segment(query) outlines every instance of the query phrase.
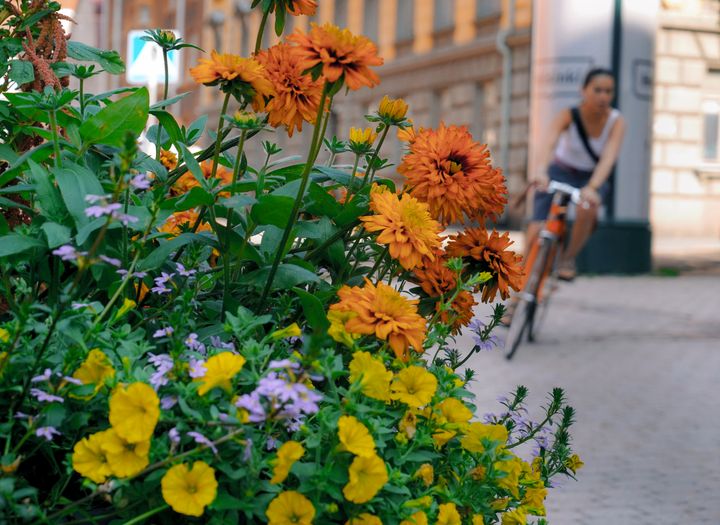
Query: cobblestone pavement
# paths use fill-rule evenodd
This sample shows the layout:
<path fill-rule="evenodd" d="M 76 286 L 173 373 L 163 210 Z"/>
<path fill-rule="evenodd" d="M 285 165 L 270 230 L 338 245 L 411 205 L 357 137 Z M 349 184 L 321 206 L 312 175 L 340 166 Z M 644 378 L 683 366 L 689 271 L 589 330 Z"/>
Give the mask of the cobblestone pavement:
<path fill-rule="evenodd" d="M 551 491 L 546 505 L 551 525 L 668 525 L 696 523 L 720 525 L 720 275 L 668 277 L 581 277 L 571 284 L 562 283 L 555 296 L 537 343 L 521 346 L 513 361 L 507 362 L 499 349 L 476 356 L 468 363 L 479 373 L 473 387 L 480 411 L 499 411 L 496 398 L 522 383 L 530 389 L 530 406 L 538 407 L 546 401 L 546 394 L 555 386 L 564 386 L 571 405 L 577 409 L 577 422 L 573 429 L 574 447 L 586 463 L 577 482 L 567 478 L 560 488 Z M 471 345 L 467 339 L 458 340 L 461 348 Z M 478 313 L 483 316 L 490 312 L 484 305 Z M 495 332 L 504 339 L 505 329 Z"/>

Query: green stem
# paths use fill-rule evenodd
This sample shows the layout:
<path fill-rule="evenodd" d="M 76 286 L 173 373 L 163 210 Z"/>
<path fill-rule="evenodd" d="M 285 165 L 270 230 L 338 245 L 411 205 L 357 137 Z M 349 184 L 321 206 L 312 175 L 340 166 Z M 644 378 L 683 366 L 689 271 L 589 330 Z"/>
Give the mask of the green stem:
<path fill-rule="evenodd" d="M 168 62 L 168 53 L 167 49 L 163 48 L 164 74 L 164 81 L 163 100 L 167 100 L 169 83 Z M 160 159 L 162 146 L 160 141 L 160 137 L 162 132 L 162 125 L 160 121 L 158 121 L 157 134 L 156 155 L 156 159 L 159 163 Z M 160 108 L 165 110 L 165 105 Z"/>
<path fill-rule="evenodd" d="M 353 193 L 354 188 L 355 184 L 355 174 L 359 164 L 360 154 L 356 154 L 353 166 L 351 173 L 351 177 L 350 182 L 348 186 L 345 200 L 344 207 L 347 206 Z"/>
<path fill-rule="evenodd" d="M 56 110 L 54 109 L 49 112 L 50 123 L 53 136 L 54 159 L 55 167 L 58 168 L 61 166 L 61 161 L 59 143 L 58 129 L 56 115 Z"/>
<path fill-rule="evenodd" d="M 143 521 L 147 518 L 161 512 L 170 506 L 166 504 L 163 504 L 140 515 L 130 520 L 126 521 L 123 525 L 133 525 L 139 523 Z"/>
<path fill-rule="evenodd" d="M 80 77 L 79 82 L 79 91 L 80 107 L 80 111 L 81 121 L 84 117 L 84 111 L 85 107 L 84 96 L 84 79 Z"/>
<path fill-rule="evenodd" d="M 390 127 L 386 126 L 382 133 L 382 134 L 369 163 L 368 169 L 366 171 L 364 179 L 361 187 L 363 187 L 368 183 L 372 183 L 376 170 L 376 162 L 379 156 L 379 153 L 382 146 L 389 131 Z"/>
<path fill-rule="evenodd" d="M 266 24 L 269 14 L 269 10 L 264 10 L 257 36 L 255 46 L 254 54 L 257 55 L 262 47 L 262 40 Z"/>
<path fill-rule="evenodd" d="M 311 171 L 319 151 L 318 141 L 321 143 L 323 137 L 320 132 L 324 127 L 322 124 L 325 110 L 325 102 L 328 97 L 329 85 L 326 83 L 323 90 L 311 141 L 310 148 L 303 172 L 301 176 L 301 183 L 286 227 L 284 231 L 264 289 L 260 301 L 261 308 L 264 307 L 265 301 L 272 287 L 275 275 L 284 254 L 286 244 L 297 219 L 299 211 L 309 179 L 309 175 Z M 333 102 L 330 98 L 329 105 Z"/>

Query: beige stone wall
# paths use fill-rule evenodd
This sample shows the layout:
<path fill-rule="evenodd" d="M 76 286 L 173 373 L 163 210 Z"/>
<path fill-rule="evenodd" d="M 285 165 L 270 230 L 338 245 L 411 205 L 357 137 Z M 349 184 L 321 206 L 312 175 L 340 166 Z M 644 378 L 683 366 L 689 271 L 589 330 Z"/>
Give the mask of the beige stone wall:
<path fill-rule="evenodd" d="M 720 162 L 703 159 L 704 124 L 702 106 L 705 99 L 720 96 L 720 84 L 713 78 L 720 63 L 720 32 L 717 3 L 697 2 L 665 2 L 657 32 L 654 104 L 654 126 L 651 192 L 651 222 L 655 235 L 707 236 L 717 238 L 720 234 Z"/>

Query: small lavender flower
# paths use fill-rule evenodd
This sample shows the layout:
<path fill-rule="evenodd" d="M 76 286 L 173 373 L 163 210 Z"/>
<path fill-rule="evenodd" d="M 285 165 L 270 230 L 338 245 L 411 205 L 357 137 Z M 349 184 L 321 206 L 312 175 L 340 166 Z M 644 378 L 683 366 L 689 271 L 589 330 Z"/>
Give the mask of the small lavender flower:
<path fill-rule="evenodd" d="M 117 211 L 122 208 L 122 203 L 110 203 L 108 204 L 98 205 L 94 205 L 86 208 L 84 212 L 87 217 L 99 218 L 105 216 L 115 216 Z"/>
<path fill-rule="evenodd" d="M 191 350 L 194 350 L 202 354 L 205 354 L 206 348 L 204 344 L 198 341 L 198 337 L 196 333 L 190 333 L 183 343 Z"/>
<path fill-rule="evenodd" d="M 119 220 L 122 224 L 126 226 L 131 223 L 135 223 L 139 221 L 139 218 L 128 214 L 120 213 L 114 213 L 113 216 L 115 219 Z"/>
<path fill-rule="evenodd" d="M 236 350 L 234 342 L 223 342 L 219 336 L 211 336 L 210 339 L 212 346 L 216 348 L 226 349 L 235 352 Z"/>
<path fill-rule="evenodd" d="M 121 263 L 119 259 L 108 257 L 104 255 L 99 255 L 99 259 L 111 265 L 116 267 L 120 267 Z"/>
<path fill-rule="evenodd" d="M 186 434 L 193 438 L 197 444 L 206 446 L 212 450 L 214 454 L 219 453 L 214 443 L 202 434 L 198 432 L 191 431 Z"/>
<path fill-rule="evenodd" d="M 42 402 L 46 402 L 50 403 L 55 402 L 63 403 L 65 401 L 62 397 L 50 394 L 42 390 L 35 388 L 30 390 L 31 395 L 35 397 L 38 401 Z"/>
<path fill-rule="evenodd" d="M 149 177 L 145 173 L 141 173 L 136 175 L 130 180 L 130 184 L 133 188 L 143 190 L 149 189 L 151 185 L 151 181 Z"/>
<path fill-rule="evenodd" d="M 75 310 L 86 308 L 90 306 L 90 304 L 88 303 L 77 302 L 73 302 L 71 303 L 71 307 L 74 311 Z"/>
<path fill-rule="evenodd" d="M 246 463 L 250 461 L 252 457 L 252 449 L 253 443 L 252 439 L 248 438 L 245 442 L 245 446 L 243 451 L 242 460 Z"/>
<path fill-rule="evenodd" d="M 164 285 L 174 276 L 174 273 L 168 274 L 162 271 L 161 276 L 155 278 L 154 281 L 156 286 L 150 289 L 151 291 L 159 294 L 169 293 L 173 291 L 169 288 Z"/>
<path fill-rule="evenodd" d="M 174 332 L 174 328 L 170 326 L 156 330 L 153 334 L 153 338 L 157 338 L 168 337 Z"/>
<path fill-rule="evenodd" d="M 167 354 L 161 354 L 157 355 L 150 353 L 151 357 L 147 360 L 157 369 L 155 373 L 150 376 L 150 383 L 156 390 L 165 385 L 170 381 L 165 375 L 174 368 L 174 363 L 172 357 Z"/>
<path fill-rule="evenodd" d="M 84 200 L 88 203 L 90 204 L 94 204 L 98 202 L 102 202 L 107 200 L 111 198 L 111 195 L 108 194 L 104 195 L 99 195 L 90 194 L 86 195 Z"/>
<path fill-rule="evenodd" d="M 60 435 L 61 433 L 55 428 L 51 426 L 47 426 L 43 427 L 38 427 L 35 432 L 36 436 L 45 438 L 48 441 L 52 441 L 54 435 Z"/>
<path fill-rule="evenodd" d="M 268 365 L 268 369 L 273 370 L 277 370 L 290 369 L 297 372 L 300 368 L 300 364 L 289 359 L 283 359 L 281 360 L 275 360 L 271 361 Z"/>
<path fill-rule="evenodd" d="M 493 335 L 485 335 L 485 332 L 487 325 L 477 318 L 475 318 L 469 323 L 468 327 L 471 332 L 476 351 L 491 350 L 499 345 L 499 339 Z"/>
<path fill-rule="evenodd" d="M 249 394 L 246 394 L 239 397 L 235 404 L 236 407 L 244 409 L 248 412 L 248 420 L 251 422 L 260 422 L 265 421 L 267 415 L 261 401 L 260 396 L 257 391 L 254 391 Z"/>
<path fill-rule="evenodd" d="M 160 399 L 160 405 L 163 410 L 169 410 L 178 403 L 178 398 L 175 396 L 165 396 Z"/>
<path fill-rule="evenodd" d="M 84 383 L 80 380 L 70 376 L 66 376 L 59 374 L 57 375 L 61 375 L 62 379 L 67 382 L 76 385 L 81 385 Z"/>
<path fill-rule="evenodd" d="M 176 262 L 176 267 L 179 274 L 180 275 L 186 277 L 190 277 L 197 273 L 198 272 L 194 269 L 186 269 L 183 264 L 178 262 L 177 264 Z"/>
<path fill-rule="evenodd" d="M 60 257 L 64 261 L 75 261 L 81 256 L 86 255 L 86 252 L 81 252 L 76 250 L 76 248 L 71 245 L 64 245 L 52 251 L 52 254 Z"/>
<path fill-rule="evenodd" d="M 52 375 L 52 373 L 51 369 L 47 368 L 46 368 L 43 374 L 33 377 L 31 380 L 32 383 L 41 382 L 47 382 L 51 379 Z"/>
<path fill-rule="evenodd" d="M 179 432 L 176 427 L 174 427 L 169 430 L 168 435 L 169 438 L 172 443 L 177 444 L 180 442 L 180 436 Z"/>
<path fill-rule="evenodd" d="M 269 436 L 266 443 L 266 449 L 269 451 L 276 449 L 278 446 L 278 440 L 277 440 L 271 436 Z"/>
<path fill-rule="evenodd" d="M 19 411 L 14 414 L 16 415 L 12 416 L 17 419 L 30 419 L 33 417 L 29 415 Z"/>
<path fill-rule="evenodd" d="M 191 358 L 189 365 L 189 374 L 191 378 L 195 379 L 204 377 L 207 371 L 205 367 L 205 360 L 197 360 Z"/>

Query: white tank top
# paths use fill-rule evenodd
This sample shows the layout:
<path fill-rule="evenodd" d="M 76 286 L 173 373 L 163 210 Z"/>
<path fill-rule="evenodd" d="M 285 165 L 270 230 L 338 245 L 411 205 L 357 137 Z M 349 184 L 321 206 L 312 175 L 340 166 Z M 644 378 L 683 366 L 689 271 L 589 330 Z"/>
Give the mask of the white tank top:
<path fill-rule="evenodd" d="M 560 136 L 553 156 L 561 163 L 576 169 L 586 171 L 593 171 L 596 164 L 584 146 L 574 121 L 571 121 L 570 125 Z M 620 115 L 618 109 L 612 108 L 600 136 L 596 138 L 588 136 L 588 141 L 592 149 L 599 157 L 602 153 L 605 146 L 614 123 Z"/>

